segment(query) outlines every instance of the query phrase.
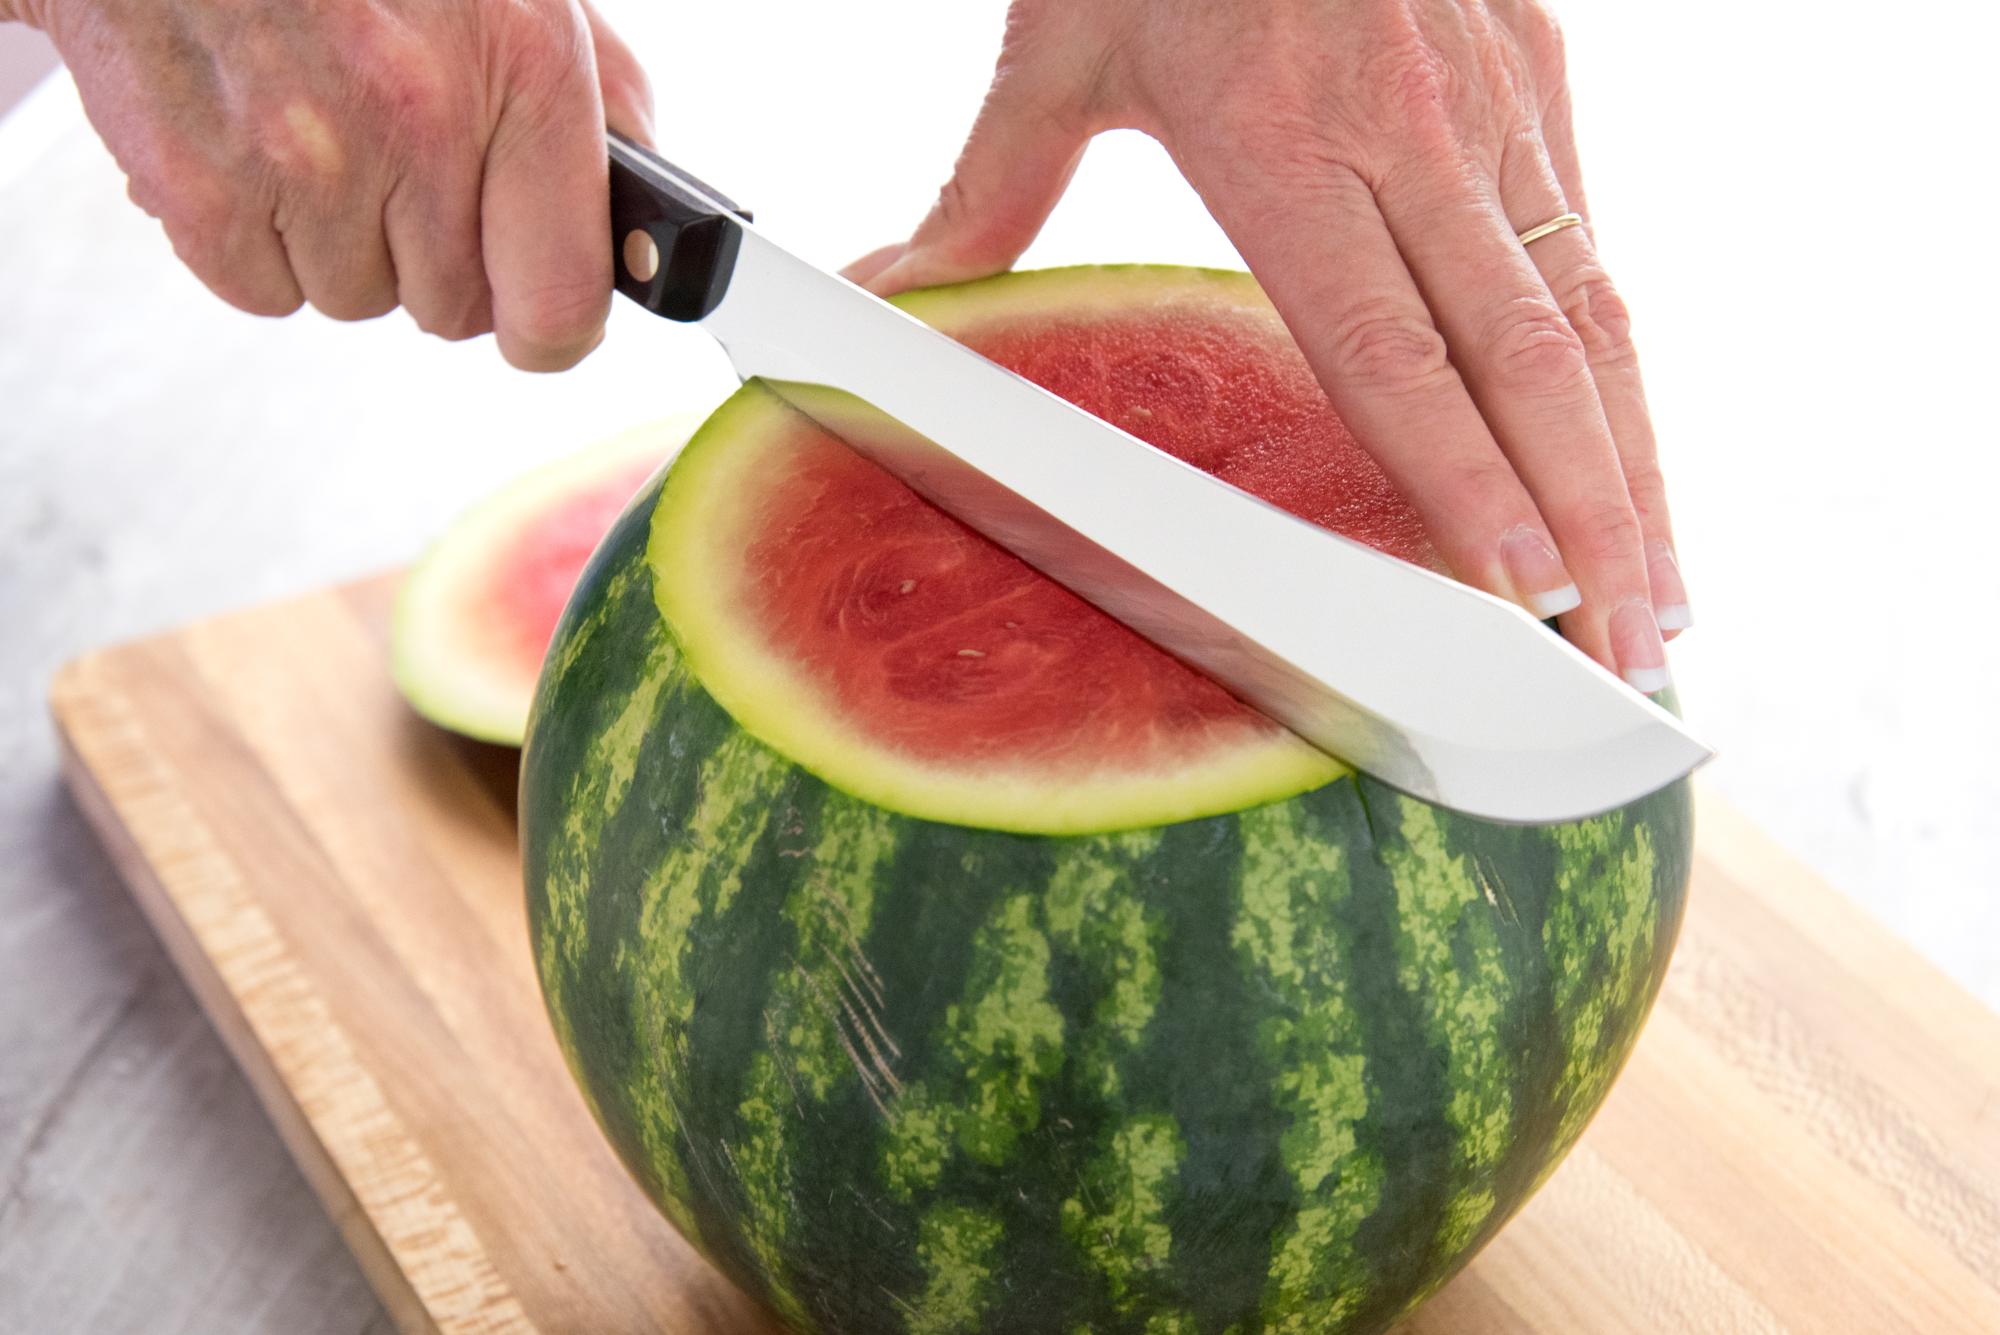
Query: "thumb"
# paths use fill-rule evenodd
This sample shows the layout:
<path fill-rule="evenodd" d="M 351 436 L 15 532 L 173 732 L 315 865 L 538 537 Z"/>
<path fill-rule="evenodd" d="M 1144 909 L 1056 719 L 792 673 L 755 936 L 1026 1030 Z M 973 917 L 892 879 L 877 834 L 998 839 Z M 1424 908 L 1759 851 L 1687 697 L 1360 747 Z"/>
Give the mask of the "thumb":
<path fill-rule="evenodd" d="M 1032 242 L 1068 185 L 1092 134 L 1075 87 L 1035 66 L 1014 64 L 1006 54 L 951 176 L 933 207 L 907 243 L 874 252 L 851 267 L 848 275 L 879 295 L 992 274 L 1007 269 Z"/>

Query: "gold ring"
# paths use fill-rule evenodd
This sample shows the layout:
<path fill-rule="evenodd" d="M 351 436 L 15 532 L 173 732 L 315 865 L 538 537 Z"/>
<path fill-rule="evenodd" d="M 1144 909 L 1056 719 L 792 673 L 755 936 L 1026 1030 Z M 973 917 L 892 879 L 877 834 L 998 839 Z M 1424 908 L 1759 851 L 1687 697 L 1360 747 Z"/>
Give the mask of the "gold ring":
<path fill-rule="evenodd" d="M 1581 225 L 1584 220 L 1580 214 L 1573 212 L 1567 212 L 1518 234 L 1518 241 L 1523 246 L 1565 229 Z"/>

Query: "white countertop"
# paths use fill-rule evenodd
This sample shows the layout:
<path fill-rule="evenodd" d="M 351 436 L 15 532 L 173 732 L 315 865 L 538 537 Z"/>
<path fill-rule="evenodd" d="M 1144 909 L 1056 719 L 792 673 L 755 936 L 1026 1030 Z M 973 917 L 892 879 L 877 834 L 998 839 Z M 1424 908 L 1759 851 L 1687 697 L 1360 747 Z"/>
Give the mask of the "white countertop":
<path fill-rule="evenodd" d="M 181 270 L 58 84 L 0 124 L 0 1331 L 350 1331 L 388 1328 L 359 1274 L 59 787 L 41 699 L 54 666 L 87 647 L 404 561 L 459 506 L 522 467 L 640 417 L 713 401 L 731 377 L 703 336 L 620 309 L 606 347 L 575 374 L 540 379 L 507 372 L 485 342 L 451 348 L 420 337 L 400 315 L 355 328 L 308 316 L 268 323 L 224 309 Z M 1707 780 L 1990 1004 L 2000 1005 L 2000 873 L 1986 836 L 2000 807 L 2000 563 L 1994 557 L 2000 450 L 1991 396 L 1997 347 L 1986 58 L 2000 21 L 1937 4 L 1901 11 L 1893 28 L 1793 31 L 1789 16 L 1702 0 L 1670 11 L 1574 2 L 1564 10 L 1599 242 L 1635 309 L 1699 625 L 1673 649 L 1688 716 L 1725 750 Z M 609 5 L 659 71 L 662 140 L 811 257 L 833 265 L 908 230 L 954 154 L 989 67 L 1001 8 L 898 0 L 841 7 L 758 2 L 677 12 Z M 1233 262 L 1232 254 L 1153 145 L 1126 134 L 1101 142 L 1029 264 L 1093 259 Z M 782 47 L 721 58 L 744 25 L 785 35 Z"/>

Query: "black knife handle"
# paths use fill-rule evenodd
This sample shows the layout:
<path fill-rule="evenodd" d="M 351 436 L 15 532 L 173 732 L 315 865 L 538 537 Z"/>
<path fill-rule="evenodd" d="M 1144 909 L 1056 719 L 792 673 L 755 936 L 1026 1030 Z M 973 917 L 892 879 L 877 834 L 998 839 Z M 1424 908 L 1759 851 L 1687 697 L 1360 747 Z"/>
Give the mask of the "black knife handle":
<path fill-rule="evenodd" d="M 713 311 L 725 295 L 742 237 L 735 219 L 750 220 L 751 215 L 719 192 L 640 145 L 615 132 L 608 133 L 611 226 L 616 290 L 654 313 L 678 321 L 697 321 Z"/>

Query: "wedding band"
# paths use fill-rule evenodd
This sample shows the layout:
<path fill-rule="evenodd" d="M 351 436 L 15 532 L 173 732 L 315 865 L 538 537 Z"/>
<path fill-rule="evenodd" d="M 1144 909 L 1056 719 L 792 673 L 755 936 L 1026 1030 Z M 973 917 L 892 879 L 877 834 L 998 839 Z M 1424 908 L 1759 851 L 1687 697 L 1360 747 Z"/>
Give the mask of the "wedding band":
<path fill-rule="evenodd" d="M 1570 227 L 1581 225 L 1584 220 L 1579 213 L 1567 212 L 1518 234 L 1518 241 L 1523 246 Z"/>

